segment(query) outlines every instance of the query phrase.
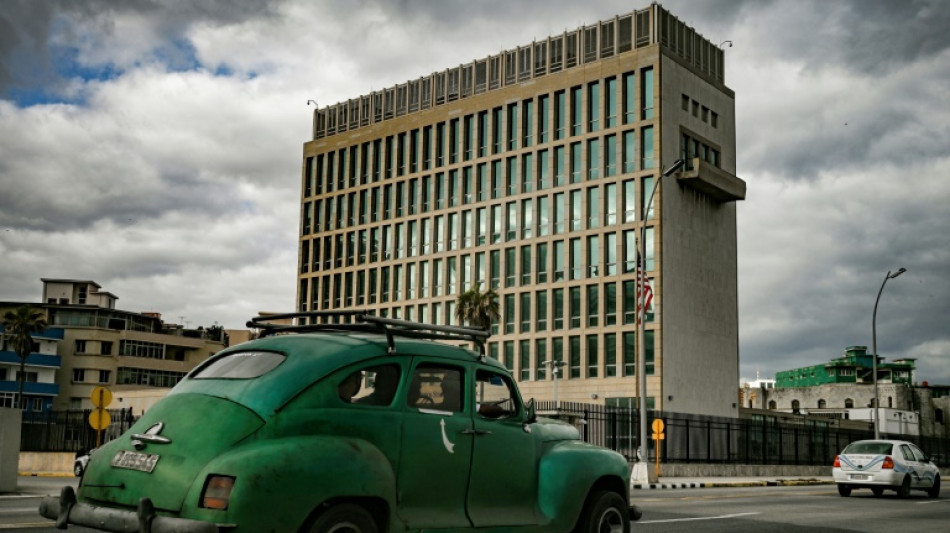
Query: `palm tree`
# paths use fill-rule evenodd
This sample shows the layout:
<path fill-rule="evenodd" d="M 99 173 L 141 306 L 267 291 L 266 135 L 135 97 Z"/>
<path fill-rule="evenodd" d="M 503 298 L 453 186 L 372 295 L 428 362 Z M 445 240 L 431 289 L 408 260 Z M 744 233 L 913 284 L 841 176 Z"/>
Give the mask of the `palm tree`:
<path fill-rule="evenodd" d="M 19 393 L 17 399 L 17 407 L 23 409 L 23 391 L 25 375 L 25 363 L 32 350 L 33 341 L 31 333 L 43 331 L 48 326 L 45 314 L 28 305 L 22 305 L 14 310 L 6 312 L 3 317 L 3 323 L 6 335 L 10 340 L 11 347 L 20 358 L 20 368 L 18 376 L 18 383 Z"/>
<path fill-rule="evenodd" d="M 457 299 L 456 316 L 459 322 L 466 323 L 473 327 L 489 330 L 493 322 L 498 320 L 500 315 L 497 291 L 493 289 L 488 289 L 483 292 L 475 285 L 467 291 L 459 295 Z"/>

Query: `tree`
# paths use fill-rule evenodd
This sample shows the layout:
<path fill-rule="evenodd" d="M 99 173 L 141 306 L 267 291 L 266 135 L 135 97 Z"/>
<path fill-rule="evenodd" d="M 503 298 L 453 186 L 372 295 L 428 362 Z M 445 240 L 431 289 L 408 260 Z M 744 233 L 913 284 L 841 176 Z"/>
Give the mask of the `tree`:
<path fill-rule="evenodd" d="M 11 347 L 20 359 L 20 368 L 18 376 L 18 394 L 16 407 L 23 409 L 23 393 L 25 374 L 25 363 L 32 350 L 33 341 L 31 333 L 43 331 L 48 325 L 44 313 L 28 305 L 22 305 L 14 310 L 6 312 L 3 317 L 3 323 L 6 335 L 10 341 Z"/>
<path fill-rule="evenodd" d="M 460 323 L 466 323 L 473 327 L 489 330 L 493 322 L 498 320 L 500 316 L 497 292 L 493 289 L 488 289 L 483 292 L 476 285 L 457 297 L 456 317 Z"/>

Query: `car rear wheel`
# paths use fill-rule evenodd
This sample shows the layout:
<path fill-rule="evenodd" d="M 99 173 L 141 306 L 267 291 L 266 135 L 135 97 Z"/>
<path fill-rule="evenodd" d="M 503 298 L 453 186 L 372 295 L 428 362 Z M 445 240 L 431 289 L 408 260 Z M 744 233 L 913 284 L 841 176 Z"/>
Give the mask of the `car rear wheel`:
<path fill-rule="evenodd" d="M 852 489 L 851 487 L 843 484 L 839 484 L 838 483 L 837 488 L 839 495 L 843 497 L 847 497 L 851 495 Z"/>
<path fill-rule="evenodd" d="M 872 492 L 875 497 L 879 497 L 883 495 L 884 489 L 877 487 L 871 489 Z"/>
<path fill-rule="evenodd" d="M 621 496 L 615 492 L 609 491 L 599 491 L 593 493 L 588 497 L 576 527 L 573 533 L 629 533 L 630 527 L 626 504 Z"/>
<path fill-rule="evenodd" d="M 940 486 L 941 484 L 939 476 L 936 476 L 932 487 L 929 489 L 927 491 L 928 496 L 932 498 L 938 498 L 940 494 Z"/>
<path fill-rule="evenodd" d="M 318 516 L 309 530 L 310 533 L 377 533 L 378 529 L 373 517 L 362 506 L 345 503 L 334 505 Z"/>
<path fill-rule="evenodd" d="M 909 475 L 905 475 L 902 482 L 900 486 L 897 490 L 897 496 L 900 498 L 905 498 L 909 495 L 911 487 L 911 481 Z"/>

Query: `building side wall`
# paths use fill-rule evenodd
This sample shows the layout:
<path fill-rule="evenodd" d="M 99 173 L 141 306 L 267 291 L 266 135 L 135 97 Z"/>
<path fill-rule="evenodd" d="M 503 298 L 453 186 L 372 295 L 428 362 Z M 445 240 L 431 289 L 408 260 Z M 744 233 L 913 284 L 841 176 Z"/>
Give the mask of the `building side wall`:
<path fill-rule="evenodd" d="M 662 324 L 662 367 L 658 369 L 662 377 L 663 410 L 736 417 L 738 402 L 735 385 L 739 380 L 738 333 L 736 206 L 734 202 L 721 203 L 704 194 L 679 184 L 672 178 L 666 178 L 658 192 L 661 208 L 662 234 L 658 244 L 661 269 L 659 296 Z M 662 98 L 661 147 L 663 167 L 680 158 L 680 139 L 683 132 L 721 149 L 723 170 L 735 174 L 735 157 L 734 98 L 690 72 L 673 59 L 664 56 L 661 60 L 660 78 Z M 717 127 L 701 118 L 703 105 L 718 114 Z M 693 116 L 693 101 L 700 105 L 700 114 Z M 682 109 L 684 95 L 689 99 L 687 110 Z"/>

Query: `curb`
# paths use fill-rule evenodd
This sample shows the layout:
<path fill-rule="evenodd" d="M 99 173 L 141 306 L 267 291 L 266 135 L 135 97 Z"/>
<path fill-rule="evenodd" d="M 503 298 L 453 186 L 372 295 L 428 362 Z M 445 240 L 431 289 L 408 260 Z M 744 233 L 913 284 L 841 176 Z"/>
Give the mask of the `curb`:
<path fill-rule="evenodd" d="M 62 478 L 73 478 L 76 476 L 71 472 L 67 473 L 63 472 L 18 472 L 18 476 L 25 477 L 39 477 Z"/>
<path fill-rule="evenodd" d="M 633 490 L 675 489 L 746 487 L 800 486 L 819 485 L 833 485 L 835 481 L 829 480 L 803 479 L 798 480 L 756 481 L 716 482 L 668 483 L 636 484 L 630 485 Z"/>

